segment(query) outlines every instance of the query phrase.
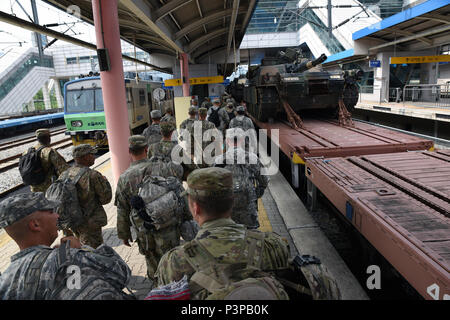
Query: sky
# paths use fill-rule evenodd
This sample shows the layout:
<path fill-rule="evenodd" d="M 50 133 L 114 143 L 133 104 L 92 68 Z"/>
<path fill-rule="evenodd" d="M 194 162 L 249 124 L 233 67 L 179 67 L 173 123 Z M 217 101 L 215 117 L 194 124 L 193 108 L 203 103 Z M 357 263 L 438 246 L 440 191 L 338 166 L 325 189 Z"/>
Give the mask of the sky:
<path fill-rule="evenodd" d="M 39 22 L 40 25 L 55 23 L 63 24 L 56 27 L 51 27 L 52 30 L 63 32 L 72 27 L 66 34 L 73 37 L 95 44 L 95 36 L 94 27 L 61 10 L 47 4 L 40 0 L 36 0 Z M 4 52 L 16 47 L 20 47 L 19 41 L 23 46 L 28 47 L 32 46 L 32 32 L 6 23 L 0 22 L 0 52 Z M 0 0 L 0 11 L 10 14 L 14 14 L 19 18 L 30 21 L 27 16 L 20 7 L 15 0 Z M 19 0 L 20 3 L 27 12 L 30 17 L 33 18 L 30 0 Z M 54 44 L 56 45 L 59 41 L 62 45 L 63 42 L 59 40 Z"/>

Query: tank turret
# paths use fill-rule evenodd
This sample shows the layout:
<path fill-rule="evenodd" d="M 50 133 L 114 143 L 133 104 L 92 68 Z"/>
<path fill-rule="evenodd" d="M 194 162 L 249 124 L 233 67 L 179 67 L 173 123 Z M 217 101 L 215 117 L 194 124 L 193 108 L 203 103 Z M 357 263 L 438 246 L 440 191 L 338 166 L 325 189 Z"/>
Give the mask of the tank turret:
<path fill-rule="evenodd" d="M 357 101 L 358 92 L 356 82 L 359 72 L 325 71 L 321 65 L 328 58 L 324 53 L 316 59 L 310 60 L 305 57 L 300 49 L 289 48 L 284 51 L 279 51 L 276 57 L 265 57 L 262 61 L 260 66 L 251 66 L 248 71 L 248 81 L 244 89 L 244 99 L 247 104 L 247 111 L 257 119 L 264 122 L 271 118 L 283 117 L 287 113 L 285 106 L 289 105 L 293 112 L 301 115 L 303 111 L 314 109 L 322 110 L 326 114 L 336 114 L 339 107 L 339 100 L 344 98 L 344 103 L 347 108 L 353 108 Z"/>

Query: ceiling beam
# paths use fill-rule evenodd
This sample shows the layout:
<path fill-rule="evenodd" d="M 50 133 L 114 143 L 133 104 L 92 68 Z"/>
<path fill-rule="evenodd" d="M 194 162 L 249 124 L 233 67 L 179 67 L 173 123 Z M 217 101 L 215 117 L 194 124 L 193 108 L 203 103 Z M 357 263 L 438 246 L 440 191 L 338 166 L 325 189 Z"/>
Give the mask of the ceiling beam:
<path fill-rule="evenodd" d="M 430 20 L 443 23 L 446 24 L 450 24 L 450 16 L 446 15 L 434 14 L 424 14 L 424 15 L 417 17 L 415 17 L 415 19 L 428 20 Z"/>
<path fill-rule="evenodd" d="M 229 31 L 227 27 L 223 28 L 222 28 L 211 31 L 207 34 L 200 37 L 196 39 L 190 43 L 187 49 L 187 52 L 190 53 L 197 49 L 197 48 L 205 43 L 210 40 L 217 37 L 227 33 Z M 234 28 L 238 30 L 242 27 L 239 25 Z"/>
<path fill-rule="evenodd" d="M 417 33 L 414 35 L 405 37 L 400 39 L 376 46 L 369 48 L 369 51 L 375 50 L 386 47 L 409 41 L 418 39 L 419 38 L 424 38 L 430 35 L 431 35 L 443 32 L 450 30 L 450 25 L 446 25 L 444 26 Z"/>
<path fill-rule="evenodd" d="M 411 36 L 416 35 L 412 32 L 411 32 L 404 30 L 403 30 L 393 27 L 388 28 L 393 31 L 395 33 L 405 36 Z M 433 42 L 432 41 L 432 40 L 422 37 L 420 37 L 416 39 L 426 44 L 431 46 Z"/>
<path fill-rule="evenodd" d="M 167 15 L 187 4 L 191 2 L 193 0 L 172 0 L 155 11 L 155 21 L 159 21 Z"/>
<path fill-rule="evenodd" d="M 98 47 L 94 44 L 89 43 L 53 30 L 44 27 L 27 21 L 5 13 L 0 10 L 0 21 L 13 25 L 17 26 L 24 29 L 46 35 L 53 38 L 71 43 L 75 45 L 83 47 L 92 50 L 96 51 Z M 157 66 L 148 63 L 122 54 L 122 59 L 142 64 L 157 70 L 164 72 L 168 72 L 168 69 L 161 68 Z"/>
<path fill-rule="evenodd" d="M 207 24 L 221 19 L 225 17 L 231 16 L 233 9 L 229 8 L 231 9 L 224 10 L 220 10 L 208 15 L 203 18 L 199 20 L 195 20 L 195 21 L 189 24 L 179 31 L 175 33 L 174 38 L 176 40 L 180 39 L 180 38 L 189 33 Z M 245 13 L 246 11 L 245 9 L 241 9 L 238 13 L 239 14 Z"/>
<path fill-rule="evenodd" d="M 233 3 L 232 13 L 230 22 L 228 35 L 227 40 L 227 46 L 226 55 L 225 59 L 224 66 L 226 69 L 226 64 L 228 59 L 232 41 L 235 37 L 235 28 L 240 2 L 240 0 L 234 0 Z"/>
<path fill-rule="evenodd" d="M 160 37 L 172 48 L 179 53 L 184 53 L 184 50 L 176 43 L 172 40 L 172 36 L 168 35 L 159 28 L 154 21 L 152 11 L 148 4 L 143 0 L 119 0 L 125 6 L 132 12 L 155 33 Z M 168 5 L 173 2 L 180 2 L 177 0 L 175 0 L 166 5 Z"/>

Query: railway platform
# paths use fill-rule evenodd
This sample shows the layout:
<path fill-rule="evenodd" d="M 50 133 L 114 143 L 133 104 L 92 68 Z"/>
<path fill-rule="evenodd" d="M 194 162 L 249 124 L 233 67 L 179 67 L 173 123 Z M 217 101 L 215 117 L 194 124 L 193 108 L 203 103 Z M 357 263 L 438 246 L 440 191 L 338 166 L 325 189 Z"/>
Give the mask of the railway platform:
<path fill-rule="evenodd" d="M 292 256 L 298 253 L 314 255 L 320 258 L 337 281 L 344 300 L 367 300 L 368 296 L 337 252 L 310 215 L 308 211 L 280 172 L 276 174 L 272 176 L 268 187 L 264 195 L 258 202 L 259 219 L 261 231 L 274 231 L 289 241 Z M 150 284 L 146 277 L 146 266 L 144 258 L 138 251 L 137 243 L 133 242 L 131 248 L 124 245 L 121 240 L 117 238 L 116 221 L 116 208 L 112 201 L 104 207 L 107 213 L 108 223 L 103 229 L 103 237 L 106 244 L 114 248 L 119 255 L 123 258 L 132 270 L 132 277 L 129 288 L 139 299 L 143 299 L 150 289 Z M 11 256 L 20 250 L 5 232 L 0 232 L 0 273 L 8 267 Z M 115 191 L 115 186 L 113 182 L 110 154 L 106 153 L 97 159 L 93 167 L 107 177 L 113 187 L 113 195 Z M 62 234 L 59 238 L 54 242 L 57 243 Z"/>

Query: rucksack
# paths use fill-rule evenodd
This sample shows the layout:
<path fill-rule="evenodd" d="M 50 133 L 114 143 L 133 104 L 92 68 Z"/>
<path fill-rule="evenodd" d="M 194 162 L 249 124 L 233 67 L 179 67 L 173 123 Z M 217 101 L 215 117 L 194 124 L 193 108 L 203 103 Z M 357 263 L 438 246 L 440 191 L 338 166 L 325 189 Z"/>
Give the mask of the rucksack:
<path fill-rule="evenodd" d="M 55 277 L 54 284 L 55 284 L 50 293 L 48 293 L 47 299 L 52 300 L 130 300 L 136 298 L 132 295 L 128 295 L 122 291 L 122 286 L 126 281 L 124 278 L 112 278 L 110 273 L 108 280 L 106 280 L 101 270 L 96 270 L 92 268 L 88 268 L 84 269 L 83 266 L 77 266 L 80 268 L 81 282 L 81 289 L 70 289 L 67 284 L 71 275 L 71 274 L 67 272 L 67 267 L 72 266 L 74 262 L 69 259 L 67 259 L 70 248 L 70 241 L 67 241 L 58 248 L 58 261 L 59 267 Z"/>
<path fill-rule="evenodd" d="M 340 300 L 342 297 L 338 286 L 336 282 L 325 267 L 318 258 L 308 255 L 297 255 L 295 258 L 290 260 L 287 268 L 270 271 L 280 283 L 282 283 L 291 300 Z"/>
<path fill-rule="evenodd" d="M 250 200 L 249 197 L 252 193 L 255 187 L 253 174 L 251 172 L 245 164 L 229 164 L 222 167 L 232 172 L 233 182 L 233 191 L 234 201 L 233 210 L 243 210 L 247 209 Z"/>
<path fill-rule="evenodd" d="M 61 244 L 58 249 L 45 248 L 35 255 L 31 264 L 24 276 L 26 280 L 26 290 L 31 294 L 30 299 L 37 300 L 94 300 L 131 299 L 132 297 L 124 293 L 121 288 L 116 287 L 109 282 L 104 280 L 102 274 L 91 269 L 87 272 L 80 266 L 83 287 L 77 290 L 69 289 L 67 285 L 68 279 L 71 275 L 67 273 L 67 267 L 73 265 L 73 261 L 69 261 L 67 258 L 70 247 L 70 241 Z M 48 257 L 54 250 L 58 250 L 57 257 L 59 266 L 56 272 L 52 288 L 41 287 L 41 278 L 43 267 Z M 125 279 L 114 279 L 118 283 L 123 283 Z"/>
<path fill-rule="evenodd" d="M 74 178 L 70 178 L 67 171 L 62 174 L 55 182 L 50 185 L 46 192 L 47 199 L 60 202 L 57 212 L 59 216 L 58 223 L 58 227 L 61 229 L 75 229 L 85 221 L 85 215 L 83 210 L 80 205 L 76 185 L 80 179 L 90 168 L 82 168 Z"/>
<path fill-rule="evenodd" d="M 260 232 L 246 230 L 245 241 L 248 251 L 247 262 L 242 261 L 232 264 L 220 263 L 213 255 L 200 241 L 194 240 L 187 243 L 183 248 L 186 252 L 185 256 L 188 262 L 195 271 L 189 281 L 190 292 L 195 293 L 205 288 L 207 292 L 206 300 L 288 300 L 289 298 L 281 283 L 268 273 L 264 272 L 260 269 L 263 256 L 264 240 L 265 234 Z"/>
<path fill-rule="evenodd" d="M 220 125 L 220 121 L 219 112 L 220 108 L 217 108 L 215 111 L 214 108 L 211 108 L 211 114 L 209 116 L 208 121 L 212 122 L 215 126 L 217 129 Z"/>
<path fill-rule="evenodd" d="M 41 161 L 40 155 L 41 151 L 46 146 L 42 146 L 37 149 L 33 147 L 28 149 L 28 152 L 24 155 L 20 157 L 19 162 L 19 171 L 21 175 L 24 185 L 38 185 L 44 182 L 46 177 L 47 173 L 43 167 Z"/>
<path fill-rule="evenodd" d="M 181 182 L 176 178 L 171 176 L 166 178 L 159 176 L 146 176 L 139 185 L 138 195 L 131 198 L 131 220 L 138 232 L 143 232 L 138 219 L 135 219 L 138 217 L 144 221 L 142 226 L 148 230 L 159 230 L 178 225 L 181 221 L 181 210 L 183 207 L 181 201 L 184 201 L 180 195 L 182 187 Z"/>

